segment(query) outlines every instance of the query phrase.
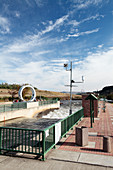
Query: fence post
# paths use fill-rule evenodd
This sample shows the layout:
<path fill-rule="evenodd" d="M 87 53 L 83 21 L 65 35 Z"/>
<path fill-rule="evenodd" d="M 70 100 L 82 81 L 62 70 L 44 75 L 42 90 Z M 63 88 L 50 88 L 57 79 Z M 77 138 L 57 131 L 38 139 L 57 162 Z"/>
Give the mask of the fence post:
<path fill-rule="evenodd" d="M 55 126 L 53 128 L 53 137 L 54 143 L 55 144 Z M 56 145 L 55 145 L 54 146 L 54 149 L 56 149 Z"/>
<path fill-rule="evenodd" d="M 40 160 L 44 161 L 45 159 L 45 131 L 43 131 L 42 134 L 42 159 Z"/>
<path fill-rule="evenodd" d="M 65 119 L 65 125 L 64 123 L 65 133 L 67 132 L 67 119 Z M 66 137 L 66 134 L 65 135 L 64 137 Z"/>
<path fill-rule="evenodd" d="M 2 129 L 0 127 L 0 153 L 1 155 L 2 143 Z"/>
<path fill-rule="evenodd" d="M 4 113 L 5 111 L 5 104 L 4 106 Z"/>
<path fill-rule="evenodd" d="M 11 111 L 13 111 L 13 103 L 11 106 Z"/>

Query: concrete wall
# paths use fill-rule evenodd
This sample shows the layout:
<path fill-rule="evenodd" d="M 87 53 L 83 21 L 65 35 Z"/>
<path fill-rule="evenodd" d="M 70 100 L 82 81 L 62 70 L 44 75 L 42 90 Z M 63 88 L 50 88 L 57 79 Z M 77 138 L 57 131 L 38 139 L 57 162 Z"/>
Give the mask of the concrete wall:
<path fill-rule="evenodd" d="M 90 100 L 85 100 L 86 98 L 89 94 L 83 94 L 82 97 L 82 105 L 84 109 L 84 116 L 86 117 L 90 117 Z M 94 100 L 94 117 L 97 117 L 98 115 L 98 100 Z"/>
<path fill-rule="evenodd" d="M 33 107 L 33 103 L 32 105 L 31 103 L 28 104 L 28 108 L 27 109 L 23 109 L 19 110 L 11 111 L 0 113 L 0 121 L 4 121 L 4 119 L 7 120 L 18 118 L 20 117 L 31 118 L 37 114 L 43 111 L 50 109 L 60 108 L 60 102 L 58 101 L 57 103 L 40 106 L 38 106 L 36 107 L 36 106 L 38 102 L 33 102 L 36 104 L 34 104 L 35 107 Z M 29 108 L 30 106 L 30 104 L 31 104 L 31 108 Z"/>
<path fill-rule="evenodd" d="M 14 103 L 12 102 L 0 102 L 0 105 L 12 104 Z"/>
<path fill-rule="evenodd" d="M 27 102 L 27 108 L 29 108 L 38 107 L 39 105 L 39 103 L 37 102 Z"/>

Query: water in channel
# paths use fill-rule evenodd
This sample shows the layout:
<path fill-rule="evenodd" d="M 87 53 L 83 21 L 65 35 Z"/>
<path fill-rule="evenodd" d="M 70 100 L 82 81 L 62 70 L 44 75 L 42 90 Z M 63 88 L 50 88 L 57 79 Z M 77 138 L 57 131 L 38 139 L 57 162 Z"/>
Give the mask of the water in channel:
<path fill-rule="evenodd" d="M 59 109 L 52 110 L 50 111 L 42 112 L 41 114 L 37 115 L 35 115 L 35 117 L 31 119 L 32 118 L 20 118 L 4 122 L 6 123 L 4 124 L 5 123 L 0 123 L 0 126 L 13 127 L 21 128 L 38 129 L 44 129 L 48 127 L 62 119 L 68 116 L 69 114 L 69 101 L 65 100 L 67 101 L 61 101 L 61 105 Z M 80 100 L 73 100 L 72 103 L 72 113 L 73 113 L 81 109 L 82 107 L 82 101 Z"/>

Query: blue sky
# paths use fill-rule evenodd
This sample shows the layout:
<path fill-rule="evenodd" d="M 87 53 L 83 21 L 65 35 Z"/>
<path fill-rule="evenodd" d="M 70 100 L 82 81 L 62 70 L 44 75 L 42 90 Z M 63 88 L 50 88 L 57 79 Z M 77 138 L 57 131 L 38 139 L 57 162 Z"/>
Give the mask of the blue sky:
<path fill-rule="evenodd" d="M 64 86 L 65 84 L 69 84 L 69 72 L 65 71 L 63 64 L 73 62 L 73 79 L 76 81 L 80 81 L 83 74 L 85 78 L 85 83 L 79 85 L 72 91 L 88 91 L 99 90 L 105 86 L 113 84 L 113 0 L 42 0 L 0 0 L 0 82 L 15 83 L 21 84 L 28 83 L 40 89 L 56 91 L 67 91 L 70 89 Z"/>

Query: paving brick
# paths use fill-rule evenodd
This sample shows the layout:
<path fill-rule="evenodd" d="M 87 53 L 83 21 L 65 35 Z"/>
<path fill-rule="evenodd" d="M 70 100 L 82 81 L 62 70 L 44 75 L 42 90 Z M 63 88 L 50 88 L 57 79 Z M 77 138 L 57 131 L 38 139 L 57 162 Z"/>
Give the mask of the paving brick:
<path fill-rule="evenodd" d="M 80 152 L 89 153 L 105 155 L 108 155 L 113 156 L 113 123 L 111 119 L 111 115 L 109 114 L 113 113 L 113 105 L 109 103 L 106 103 L 106 110 L 107 111 L 103 112 L 102 107 L 103 107 L 103 103 L 101 102 L 99 102 L 99 107 L 100 105 L 99 111 L 99 115 L 98 119 L 95 119 L 95 122 L 93 124 L 93 128 L 90 128 L 90 118 L 88 117 L 83 118 L 83 120 L 79 123 L 78 127 L 84 126 L 88 127 L 88 130 L 89 134 L 94 134 L 88 136 L 88 142 L 94 142 L 96 147 L 92 148 L 90 146 L 86 148 L 86 147 L 77 146 L 76 143 L 75 139 L 76 132 L 74 127 L 74 129 L 70 135 L 65 141 L 59 148 L 60 150 L 64 150 Z M 107 153 L 103 151 L 103 136 L 109 136 L 111 137 L 112 149 L 110 153 Z"/>

